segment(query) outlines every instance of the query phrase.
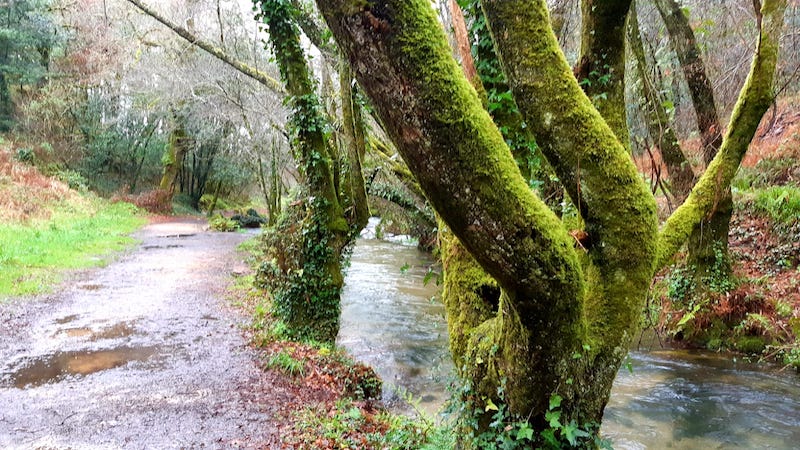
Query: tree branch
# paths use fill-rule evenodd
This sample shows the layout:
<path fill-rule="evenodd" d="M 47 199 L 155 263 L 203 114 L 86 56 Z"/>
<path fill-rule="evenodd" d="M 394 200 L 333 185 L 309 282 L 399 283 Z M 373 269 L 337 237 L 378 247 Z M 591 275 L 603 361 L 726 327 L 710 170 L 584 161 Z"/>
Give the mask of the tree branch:
<path fill-rule="evenodd" d="M 663 267 L 687 240 L 693 228 L 709 214 L 725 193 L 735 175 L 764 114 L 768 109 L 774 99 L 772 86 L 775 75 L 784 14 L 787 4 L 786 0 L 764 0 L 761 12 L 763 18 L 756 53 L 753 58 L 750 72 L 738 100 L 728 125 L 727 131 L 719 151 L 697 183 L 686 201 L 668 219 L 659 236 L 657 268 Z"/>
<path fill-rule="evenodd" d="M 195 35 L 185 28 L 173 22 L 139 0 L 126 0 L 143 12 L 162 24 L 190 43 L 197 46 L 241 73 L 255 80 L 277 94 L 285 95 L 285 92 L 280 82 L 261 71 L 231 56 L 222 49 L 203 39 Z"/>

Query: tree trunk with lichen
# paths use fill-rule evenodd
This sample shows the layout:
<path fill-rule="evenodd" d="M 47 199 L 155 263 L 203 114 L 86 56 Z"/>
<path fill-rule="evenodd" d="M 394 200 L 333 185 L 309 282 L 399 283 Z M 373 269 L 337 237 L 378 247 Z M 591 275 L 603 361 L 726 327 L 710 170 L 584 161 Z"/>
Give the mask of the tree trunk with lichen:
<path fill-rule="evenodd" d="M 693 31 L 689 23 L 688 18 L 679 4 L 674 0 L 654 0 L 656 6 L 669 34 L 669 41 L 678 59 L 689 89 L 695 112 L 702 143 L 702 155 L 704 163 L 708 164 L 714 157 L 722 142 L 722 137 L 712 85 L 706 74 L 705 65 Z"/>
<path fill-rule="evenodd" d="M 575 76 L 581 83 L 584 90 L 624 146 L 629 148 L 629 137 L 624 97 L 625 89 L 625 32 L 627 15 L 630 8 L 631 0 L 585 0 L 581 1 L 582 15 L 581 52 L 575 70 Z"/>
<path fill-rule="evenodd" d="M 272 292 L 276 314 L 287 326 L 291 337 L 329 342 L 333 342 L 338 332 L 340 307 L 339 298 L 343 282 L 341 261 L 343 249 L 350 238 L 350 229 L 344 215 L 334 181 L 335 166 L 326 141 L 325 123 L 300 41 L 299 31 L 292 21 L 292 8 L 286 0 L 255 0 L 259 16 L 268 27 L 270 43 L 289 96 L 287 102 L 292 113 L 290 120 L 294 151 L 306 183 L 307 195 L 298 207 L 304 208 L 299 231 L 299 254 L 293 257 L 299 268 L 274 263 L 271 269 L 279 279 L 277 292 Z"/>
<path fill-rule="evenodd" d="M 555 170 L 581 213 L 588 237 L 579 247 L 559 218 L 529 189 L 500 133 L 453 58 L 442 29 L 428 0 L 390 0 L 355 3 L 345 0 L 317 1 L 329 26 L 401 154 L 448 229 L 463 247 L 444 239 L 441 252 L 451 268 L 449 276 L 463 276 L 462 286 L 472 282 L 476 289 L 458 289 L 464 297 L 451 297 L 447 304 L 452 353 L 460 374 L 471 386 L 468 396 L 472 410 L 485 425 L 485 412 L 502 401 L 514 417 L 526 421 L 537 432 L 531 445 L 542 445 L 551 422 L 546 416 L 557 408 L 561 424 L 578 424 L 596 433 L 614 379 L 636 327 L 654 271 L 681 236 L 676 224 L 692 226 L 712 205 L 705 200 L 731 181 L 723 170 L 721 185 L 702 190 L 718 173 L 707 174 L 688 201 L 699 215 L 678 209 L 684 219 L 667 224 L 666 236 L 659 238 L 655 202 L 640 177 L 625 146 L 583 93 L 556 42 L 544 1 L 486 0 L 482 2 L 507 77 L 520 111 Z M 774 52 L 760 52 L 754 78 L 770 86 L 775 63 Z M 460 262 L 473 259 L 496 284 L 494 290 L 482 277 L 458 270 Z M 562 443 L 580 444 L 561 430 L 555 430 Z M 754 87 L 750 83 L 742 97 L 752 98 Z M 775 30 L 771 28 L 767 45 L 774 42 Z M 759 114 L 747 104 L 747 117 Z M 711 171 L 728 166 L 712 163 Z"/>
<path fill-rule="evenodd" d="M 366 145 L 360 113 L 360 107 L 355 100 L 352 84 L 353 80 L 349 66 L 346 61 L 341 61 L 339 69 L 340 83 L 340 91 L 342 99 L 342 119 L 344 135 L 346 139 L 348 171 L 347 176 L 350 193 L 353 220 L 358 229 L 362 229 L 367 223 L 370 215 L 362 170 L 361 159 L 365 152 Z"/>

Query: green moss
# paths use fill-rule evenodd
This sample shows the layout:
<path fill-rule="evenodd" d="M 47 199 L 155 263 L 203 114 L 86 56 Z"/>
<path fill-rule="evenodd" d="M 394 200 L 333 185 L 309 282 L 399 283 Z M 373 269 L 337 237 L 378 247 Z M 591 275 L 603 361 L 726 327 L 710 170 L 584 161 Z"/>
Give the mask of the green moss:
<path fill-rule="evenodd" d="M 733 339 L 734 346 L 738 351 L 749 354 L 761 354 L 765 349 L 767 345 L 765 338 L 757 336 L 742 336 Z"/>

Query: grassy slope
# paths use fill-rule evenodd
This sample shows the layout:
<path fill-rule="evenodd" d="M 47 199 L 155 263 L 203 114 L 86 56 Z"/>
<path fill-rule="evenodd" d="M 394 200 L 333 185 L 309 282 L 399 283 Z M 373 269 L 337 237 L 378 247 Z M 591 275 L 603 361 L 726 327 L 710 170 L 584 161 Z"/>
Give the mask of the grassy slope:
<path fill-rule="evenodd" d="M 90 194 L 79 194 L 54 178 L 42 176 L 34 167 L 14 161 L 7 144 L 0 151 L 0 303 L 12 296 L 46 292 L 61 280 L 63 270 L 84 268 L 103 264 L 110 252 L 125 248 L 135 242 L 127 235 L 145 223 L 145 219 L 130 205 L 121 203 L 111 204 Z"/>

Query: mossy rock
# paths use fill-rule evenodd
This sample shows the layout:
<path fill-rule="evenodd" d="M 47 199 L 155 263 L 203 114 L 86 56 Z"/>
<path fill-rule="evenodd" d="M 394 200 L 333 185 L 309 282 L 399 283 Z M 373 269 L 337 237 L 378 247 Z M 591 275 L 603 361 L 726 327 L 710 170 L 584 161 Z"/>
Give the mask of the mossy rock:
<path fill-rule="evenodd" d="M 734 346 L 738 351 L 749 354 L 762 354 L 768 344 L 763 337 L 755 336 L 743 336 L 734 339 Z"/>
<path fill-rule="evenodd" d="M 706 348 L 709 350 L 714 351 L 719 351 L 724 349 L 725 345 L 723 340 L 718 338 L 714 338 L 709 340 L 706 344 Z"/>
<path fill-rule="evenodd" d="M 259 214 L 257 211 L 251 208 L 247 210 L 246 214 L 237 214 L 231 217 L 231 221 L 232 220 L 238 223 L 241 228 L 258 228 L 263 225 L 268 223 L 267 219 Z"/>

